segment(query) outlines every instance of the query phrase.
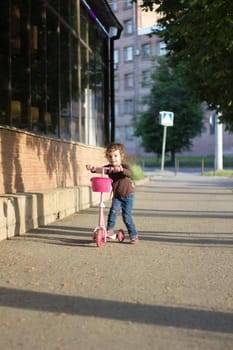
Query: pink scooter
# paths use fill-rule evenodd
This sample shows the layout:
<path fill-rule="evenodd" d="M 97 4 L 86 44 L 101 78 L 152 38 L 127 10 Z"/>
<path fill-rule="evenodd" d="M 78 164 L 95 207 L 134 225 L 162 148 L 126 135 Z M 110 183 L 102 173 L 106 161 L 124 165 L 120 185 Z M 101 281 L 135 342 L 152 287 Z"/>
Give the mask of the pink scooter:
<path fill-rule="evenodd" d="M 92 177 L 91 180 L 92 188 L 93 192 L 99 192 L 100 194 L 99 211 L 99 217 L 98 224 L 94 230 L 93 238 L 96 242 L 97 247 L 99 247 L 103 245 L 103 243 L 106 243 L 108 238 L 109 239 L 118 240 L 119 242 L 123 242 L 125 238 L 125 234 L 123 230 L 121 229 L 116 232 L 112 230 L 111 234 L 108 233 L 105 224 L 104 215 L 104 211 L 105 205 L 103 201 L 103 193 L 106 193 L 111 191 L 112 179 L 109 178 L 104 176 L 105 172 L 110 168 L 107 167 L 98 167 L 97 169 L 101 171 L 103 176 L 99 177 Z"/>

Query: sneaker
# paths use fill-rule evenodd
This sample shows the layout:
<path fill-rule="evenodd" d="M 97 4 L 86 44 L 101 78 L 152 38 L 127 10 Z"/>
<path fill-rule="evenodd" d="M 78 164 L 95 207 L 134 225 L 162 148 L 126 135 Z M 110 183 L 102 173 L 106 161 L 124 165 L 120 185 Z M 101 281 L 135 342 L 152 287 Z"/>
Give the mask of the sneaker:
<path fill-rule="evenodd" d="M 130 239 L 132 240 L 131 241 L 130 240 L 131 244 L 137 244 L 139 242 L 139 238 L 136 236 Z"/>
<path fill-rule="evenodd" d="M 117 234 L 117 238 L 119 242 L 123 242 L 125 238 L 125 234 L 123 230 L 121 229 L 120 229 Z"/>

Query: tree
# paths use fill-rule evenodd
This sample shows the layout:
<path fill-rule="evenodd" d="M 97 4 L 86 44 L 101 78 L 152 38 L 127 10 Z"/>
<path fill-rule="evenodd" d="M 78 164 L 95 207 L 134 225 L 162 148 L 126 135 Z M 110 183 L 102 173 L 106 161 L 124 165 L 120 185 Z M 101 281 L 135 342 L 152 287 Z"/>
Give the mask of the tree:
<path fill-rule="evenodd" d="M 233 4 L 232 0 L 179 0 L 175 1 L 165 0 L 142 0 L 142 9 L 155 11 L 163 17 L 159 20 L 160 28 L 154 32 L 166 43 L 170 63 L 174 66 L 179 62 L 184 62 L 187 67 L 187 77 L 195 92 L 200 101 L 206 101 L 209 108 L 222 114 L 220 119 L 226 126 L 228 130 L 233 130 L 233 66 L 232 62 L 233 52 Z M 157 4 L 157 8 L 153 7 Z"/>
<path fill-rule="evenodd" d="M 174 112 L 174 127 L 168 127 L 166 145 L 166 150 L 171 152 L 173 162 L 175 158 L 175 153 L 190 149 L 192 145 L 192 139 L 199 134 L 200 134 L 203 128 L 203 111 L 201 105 L 194 100 L 192 92 L 185 79 L 185 73 L 186 69 L 184 65 L 179 64 L 173 70 L 169 66 L 166 57 L 161 57 L 158 61 L 159 65 L 153 70 L 151 77 L 152 84 L 150 96 L 144 101 L 148 106 L 148 110 L 134 120 L 135 128 L 135 136 L 140 136 L 142 139 L 142 145 L 147 152 L 156 152 L 159 156 L 162 152 L 163 127 L 159 123 L 159 112 L 164 110 Z"/>

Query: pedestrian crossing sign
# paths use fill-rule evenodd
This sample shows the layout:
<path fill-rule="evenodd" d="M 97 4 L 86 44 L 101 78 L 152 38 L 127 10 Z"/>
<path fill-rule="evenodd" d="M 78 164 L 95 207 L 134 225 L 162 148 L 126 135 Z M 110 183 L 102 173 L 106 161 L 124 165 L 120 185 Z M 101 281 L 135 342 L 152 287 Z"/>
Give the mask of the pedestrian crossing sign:
<path fill-rule="evenodd" d="M 172 112 L 166 111 L 162 111 L 159 113 L 160 123 L 161 125 L 166 126 L 173 126 L 174 120 L 174 113 Z"/>

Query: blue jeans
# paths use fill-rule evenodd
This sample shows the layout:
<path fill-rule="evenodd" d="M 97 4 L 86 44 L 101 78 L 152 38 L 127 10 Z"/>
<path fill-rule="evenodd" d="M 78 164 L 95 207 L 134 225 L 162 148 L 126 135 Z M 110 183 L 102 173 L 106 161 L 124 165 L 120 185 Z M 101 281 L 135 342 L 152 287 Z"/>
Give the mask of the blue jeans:
<path fill-rule="evenodd" d="M 113 198 L 111 207 L 109 211 L 107 225 L 107 229 L 114 229 L 116 222 L 120 209 L 122 209 L 122 217 L 123 221 L 127 228 L 130 238 L 132 238 L 138 236 L 138 235 L 134 222 L 132 218 L 132 212 L 134 201 L 134 193 L 132 193 L 128 196 L 123 198 Z"/>

